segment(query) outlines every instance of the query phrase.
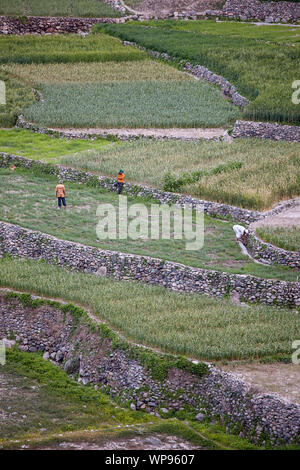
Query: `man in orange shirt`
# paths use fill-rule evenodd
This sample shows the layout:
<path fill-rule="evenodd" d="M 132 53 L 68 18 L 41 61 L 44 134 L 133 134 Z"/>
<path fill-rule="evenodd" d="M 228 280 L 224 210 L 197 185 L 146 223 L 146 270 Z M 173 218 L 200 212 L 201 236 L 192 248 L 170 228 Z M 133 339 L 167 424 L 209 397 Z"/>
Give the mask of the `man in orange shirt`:
<path fill-rule="evenodd" d="M 64 207 L 66 207 L 66 203 L 65 199 L 66 195 L 65 186 L 64 186 L 62 181 L 59 181 L 59 183 L 56 187 L 56 195 L 58 202 L 58 207 L 61 208 L 62 203 Z"/>
<path fill-rule="evenodd" d="M 121 194 L 123 190 L 124 182 L 125 175 L 124 174 L 123 170 L 120 170 L 118 174 L 117 181 L 118 194 Z"/>

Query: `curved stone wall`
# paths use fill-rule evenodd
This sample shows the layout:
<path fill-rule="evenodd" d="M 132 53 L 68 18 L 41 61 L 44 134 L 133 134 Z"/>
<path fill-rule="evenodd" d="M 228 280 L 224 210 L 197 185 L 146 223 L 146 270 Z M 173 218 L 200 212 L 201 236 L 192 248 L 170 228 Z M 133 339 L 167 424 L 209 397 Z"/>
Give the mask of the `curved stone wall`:
<path fill-rule="evenodd" d="M 0 296 L 0 338 L 14 335 L 21 350 L 32 352 L 43 351 L 45 359 L 54 361 L 72 375 L 78 374 L 78 383 L 94 385 L 130 404 L 132 409 L 144 410 L 150 413 L 159 413 L 163 416 L 170 416 L 188 405 L 198 420 L 217 418 L 230 431 L 236 432 L 256 443 L 270 442 L 274 444 L 291 443 L 299 443 L 300 427 L 300 406 L 282 399 L 273 394 L 260 393 L 240 380 L 232 374 L 220 371 L 214 367 L 201 363 L 197 365 L 182 358 L 171 358 L 162 377 L 156 379 L 153 370 L 146 369 L 143 358 L 147 355 L 147 350 L 126 343 L 124 347 L 112 345 L 116 335 L 100 325 L 93 324 L 93 328 L 86 312 L 73 306 L 44 301 L 1 291 Z M 151 354 L 152 365 L 165 357 L 148 350 Z"/>
<path fill-rule="evenodd" d="M 294 269 L 300 269 L 300 252 L 295 252 L 282 249 L 275 246 L 269 243 L 265 242 L 256 236 L 255 232 L 251 231 L 250 232 L 247 243 L 247 249 L 250 254 L 253 258 L 266 263 L 267 264 L 272 264 L 276 263 L 281 265 L 288 266 Z"/>
<path fill-rule="evenodd" d="M 130 279 L 153 285 L 157 285 L 177 291 L 204 294 L 220 298 L 235 293 L 241 301 L 252 303 L 260 302 L 269 305 L 287 306 L 293 308 L 300 305 L 300 283 L 259 278 L 253 276 L 232 274 L 211 270 L 190 267 L 181 264 L 150 257 L 123 253 L 99 249 L 73 242 L 58 239 L 52 236 L 11 224 L 0 222 L 0 257 L 7 254 L 16 257 L 44 260 L 50 263 L 80 271 L 114 278 L 118 280 L 126 280 Z"/>
<path fill-rule="evenodd" d="M 249 225 L 251 222 L 259 220 L 267 216 L 274 215 L 298 203 L 297 199 L 282 202 L 270 210 L 262 213 L 248 210 L 225 204 L 202 200 L 186 195 L 182 195 L 174 193 L 165 192 L 155 188 L 138 186 L 126 182 L 124 190 L 125 194 L 133 195 L 144 198 L 150 198 L 156 200 L 162 204 L 175 204 L 182 207 L 187 205 L 197 210 L 198 207 L 204 210 L 207 215 L 225 218 L 229 217 L 233 220 Z M 12 164 L 30 169 L 37 169 L 48 174 L 52 174 L 65 181 L 71 181 L 89 184 L 97 185 L 111 191 L 115 191 L 115 180 L 105 177 L 98 177 L 92 174 L 57 165 L 46 164 L 42 162 L 0 152 L 0 167 L 6 167 Z M 275 263 L 295 268 L 300 268 L 300 253 L 287 251 L 276 247 L 261 240 L 252 232 L 249 242 L 248 249 L 252 257 L 270 264 Z"/>

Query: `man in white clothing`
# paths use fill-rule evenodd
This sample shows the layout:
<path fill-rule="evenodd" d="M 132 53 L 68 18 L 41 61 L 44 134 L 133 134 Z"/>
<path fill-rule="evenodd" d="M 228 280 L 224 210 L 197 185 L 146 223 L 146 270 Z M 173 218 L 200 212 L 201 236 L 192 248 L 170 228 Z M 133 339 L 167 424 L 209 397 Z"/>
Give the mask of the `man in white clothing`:
<path fill-rule="evenodd" d="M 242 226 L 240 225 L 235 225 L 234 224 L 233 229 L 235 233 L 237 242 L 241 242 L 242 244 L 246 246 L 247 242 L 247 238 L 249 233 L 249 231 Z"/>

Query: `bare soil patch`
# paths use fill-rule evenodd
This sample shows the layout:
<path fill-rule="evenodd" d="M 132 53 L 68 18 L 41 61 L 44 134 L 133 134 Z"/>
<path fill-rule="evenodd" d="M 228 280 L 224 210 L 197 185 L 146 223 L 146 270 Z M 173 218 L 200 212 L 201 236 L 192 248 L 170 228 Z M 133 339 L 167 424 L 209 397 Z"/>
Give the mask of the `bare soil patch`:
<path fill-rule="evenodd" d="M 278 214 L 274 215 L 268 216 L 250 225 L 253 230 L 254 229 L 264 226 L 279 227 L 286 227 L 286 228 L 295 226 L 300 228 L 300 197 L 298 204 L 293 207 L 283 211 Z"/>
<path fill-rule="evenodd" d="M 230 372 L 242 379 L 246 383 L 250 385 L 259 392 L 268 393 L 274 393 L 295 403 L 300 403 L 300 365 L 279 363 L 271 364 L 251 363 L 247 364 L 233 363 L 225 365 L 218 365 L 218 367 L 227 372 Z"/>
<path fill-rule="evenodd" d="M 47 450 L 51 449 L 60 450 L 193 450 L 200 450 L 201 448 L 194 445 L 175 436 L 159 435 L 153 436 L 139 436 L 123 439 L 115 439 L 102 442 L 99 439 L 93 442 L 78 441 L 70 442 L 62 442 L 52 447 L 42 448 L 42 450 Z"/>
<path fill-rule="evenodd" d="M 129 138 L 130 136 L 139 137 L 146 136 L 144 137 L 163 138 L 167 138 L 187 140 L 210 139 L 218 138 L 223 136 L 225 131 L 223 128 L 156 128 L 109 128 L 111 129 L 103 128 L 88 128 L 72 129 L 52 128 L 53 131 L 63 132 L 67 135 L 75 136 L 79 138 L 84 135 L 88 134 L 99 135 L 112 135 Z"/>

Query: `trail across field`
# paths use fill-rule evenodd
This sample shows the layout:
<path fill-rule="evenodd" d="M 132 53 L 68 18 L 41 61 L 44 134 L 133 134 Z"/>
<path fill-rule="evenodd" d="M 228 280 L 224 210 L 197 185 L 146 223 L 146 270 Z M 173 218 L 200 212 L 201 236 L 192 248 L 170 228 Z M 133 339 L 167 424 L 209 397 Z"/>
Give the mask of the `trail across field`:
<path fill-rule="evenodd" d="M 213 139 L 224 137 L 225 129 L 221 128 L 166 128 L 168 129 L 160 128 L 120 128 L 122 129 L 114 128 L 109 129 L 105 128 L 94 128 L 72 129 L 52 128 L 53 131 L 63 132 L 67 135 L 77 136 L 79 138 L 86 134 L 105 135 L 113 135 L 121 137 L 129 137 L 133 136 L 138 137 L 144 136 L 158 139 L 162 138 L 186 140 Z"/>

